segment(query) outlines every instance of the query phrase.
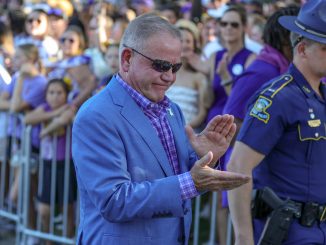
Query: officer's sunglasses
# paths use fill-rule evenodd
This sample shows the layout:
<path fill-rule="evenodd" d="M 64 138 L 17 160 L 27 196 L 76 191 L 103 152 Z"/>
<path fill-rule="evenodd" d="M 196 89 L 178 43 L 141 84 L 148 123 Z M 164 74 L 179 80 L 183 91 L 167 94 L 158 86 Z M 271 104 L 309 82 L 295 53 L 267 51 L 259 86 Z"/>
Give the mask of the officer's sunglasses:
<path fill-rule="evenodd" d="M 172 67 L 172 73 L 175 73 L 181 68 L 182 64 L 182 63 L 171 64 L 170 62 L 163 60 L 157 59 L 153 59 L 128 46 L 124 44 L 123 46 L 130 49 L 140 55 L 146 58 L 152 62 L 152 67 L 155 71 L 160 72 L 168 72 Z"/>

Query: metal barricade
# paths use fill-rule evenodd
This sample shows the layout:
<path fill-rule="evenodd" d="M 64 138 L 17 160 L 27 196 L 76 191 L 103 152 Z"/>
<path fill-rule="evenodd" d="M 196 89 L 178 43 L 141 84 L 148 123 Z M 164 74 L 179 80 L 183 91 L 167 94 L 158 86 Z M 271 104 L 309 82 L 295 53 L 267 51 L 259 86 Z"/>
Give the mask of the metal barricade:
<path fill-rule="evenodd" d="M 64 180 L 63 203 L 62 208 L 57 202 L 57 191 L 56 176 L 58 173 L 58 162 L 54 153 L 51 162 L 51 175 L 50 192 L 49 215 L 49 224 L 45 224 L 39 211 L 37 212 L 36 223 L 36 228 L 32 228 L 28 227 L 29 219 L 29 214 L 24 213 L 22 229 L 21 228 L 22 236 L 22 243 L 26 245 L 27 237 L 29 236 L 62 244 L 75 244 L 75 236 L 78 223 L 79 213 L 74 213 L 74 234 L 68 234 L 69 227 L 68 226 L 68 218 L 69 214 L 68 210 L 69 204 L 68 196 L 70 187 L 70 181 L 69 180 L 71 172 L 74 170 L 71 164 L 71 156 L 70 152 L 71 146 L 71 126 L 69 125 L 66 129 L 66 144 L 64 166 Z M 46 187 L 42 185 L 45 177 L 44 173 L 45 164 L 41 156 L 44 150 L 41 146 L 40 153 L 38 173 L 38 197 L 41 193 L 41 190 Z M 25 142 L 26 158 L 24 170 L 27 176 L 29 176 L 30 164 L 31 143 L 30 141 L 31 137 L 25 137 L 30 140 Z M 58 138 L 55 134 L 52 139 L 52 152 L 56 153 L 58 145 Z M 28 193 L 30 186 L 30 178 L 26 177 L 24 180 L 24 193 Z M 24 210 L 30 210 L 29 201 L 24 201 Z M 27 135 L 31 136 L 31 127 L 27 126 L 25 132 Z M 77 208 L 70 208 L 70 212 L 78 210 Z M 69 205 L 77 205 L 78 199 L 75 203 Z M 44 230 L 45 225 L 49 230 Z M 27 194 L 26 199 L 30 198 Z"/>
<path fill-rule="evenodd" d="M 211 192 L 213 193 L 209 193 L 212 197 L 210 208 L 209 236 L 207 242 L 205 242 L 205 245 L 212 245 L 216 244 L 215 239 L 216 241 L 216 234 L 217 226 L 216 228 L 217 207 L 218 193 L 216 192 Z M 194 209 L 193 234 L 193 239 L 192 244 L 195 245 L 201 244 L 204 242 L 200 242 L 199 235 L 200 237 L 200 232 L 203 231 L 203 227 L 200 224 L 200 218 L 201 200 L 201 196 L 197 196 L 195 200 Z M 231 245 L 232 243 L 233 228 L 230 214 L 229 213 L 227 224 L 226 245 Z"/>
<path fill-rule="evenodd" d="M 64 181 L 63 196 L 63 204 L 58 206 L 56 198 L 56 178 L 58 165 L 56 155 L 52 158 L 51 167 L 51 173 L 49 213 L 49 230 L 45 231 L 41 216 L 38 207 L 40 201 L 36 200 L 42 189 L 44 163 L 41 156 L 37 159 L 36 166 L 34 161 L 35 157 L 32 151 L 32 126 L 25 126 L 23 123 L 23 115 L 5 113 L 5 121 L 1 121 L 6 133 L 10 116 L 11 121 L 12 135 L 18 136 L 18 128 L 21 133 L 18 141 L 17 137 L 3 137 L 0 147 L 0 219 L 10 223 L 15 226 L 16 240 L 17 245 L 27 244 L 28 238 L 33 237 L 42 240 L 52 241 L 61 244 L 75 244 L 75 236 L 78 227 L 79 217 L 79 198 L 73 204 L 68 200 L 70 179 L 71 174 L 74 169 L 71 160 L 71 124 L 66 129 L 66 143 L 63 176 Z M 9 194 L 14 182 L 14 177 L 19 178 L 17 203 L 10 201 Z M 58 137 L 54 136 L 52 139 L 52 151 L 56 152 Z M 35 225 L 31 225 L 31 216 L 35 212 Z M 33 192 L 32 186 L 37 181 L 38 182 L 37 191 Z M 72 216 L 75 218 L 68 223 L 68 215 Z M 78 196 L 77 186 L 75 191 Z M 42 157 L 42 146 L 40 152 Z M 70 228 L 70 234 L 67 233 Z M 69 204 L 71 205 L 69 210 Z"/>
<path fill-rule="evenodd" d="M 23 201 L 22 188 L 23 184 L 21 170 L 20 148 L 19 138 L 22 139 L 23 126 L 21 124 L 23 116 L 19 114 L 12 114 L 8 112 L 1 112 L 2 116 L 1 132 L 2 139 L 1 140 L 1 149 L 0 160 L 1 164 L 0 187 L 0 218 L 16 226 L 16 234 L 21 234 L 20 233 L 20 225 L 22 221 L 22 207 Z M 13 191 L 14 183 L 18 183 L 18 192 L 16 201 L 9 198 L 11 192 Z M 16 245 L 19 241 L 19 235 L 16 235 Z M 16 177 L 18 182 L 14 182 Z M 9 133 L 9 124 L 10 126 L 10 136 Z"/>

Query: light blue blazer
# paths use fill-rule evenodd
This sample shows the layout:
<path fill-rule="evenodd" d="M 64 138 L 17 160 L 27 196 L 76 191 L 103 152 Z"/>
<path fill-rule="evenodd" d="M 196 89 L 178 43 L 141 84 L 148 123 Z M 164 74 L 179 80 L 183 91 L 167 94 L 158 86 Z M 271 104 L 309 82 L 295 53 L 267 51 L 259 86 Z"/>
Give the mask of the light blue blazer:
<path fill-rule="evenodd" d="M 113 78 L 105 89 L 91 98 L 82 106 L 77 115 L 73 127 L 72 152 L 75 165 L 80 197 L 80 221 L 77 239 L 77 244 L 95 245 L 102 244 L 123 245 L 127 244 L 138 245 L 151 244 L 159 245 L 188 244 L 191 221 L 191 201 L 182 201 L 178 178 L 174 174 L 160 140 L 149 120 L 142 111 L 117 80 Z M 173 113 L 167 113 L 169 123 L 174 135 L 180 166 L 182 172 L 189 171 L 197 158 L 186 136 L 183 117 L 179 107 L 172 103 L 171 108 Z"/>

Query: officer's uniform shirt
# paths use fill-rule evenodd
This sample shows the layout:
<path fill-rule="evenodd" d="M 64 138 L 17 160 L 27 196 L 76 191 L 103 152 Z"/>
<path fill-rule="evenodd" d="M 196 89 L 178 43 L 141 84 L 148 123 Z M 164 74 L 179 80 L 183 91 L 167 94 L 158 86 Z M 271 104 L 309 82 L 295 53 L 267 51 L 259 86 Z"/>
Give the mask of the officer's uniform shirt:
<path fill-rule="evenodd" d="M 326 105 L 325 101 L 326 97 L 326 86 L 322 83 L 320 89 L 323 95 L 323 99 L 316 94 L 300 72 L 292 63 L 287 73 L 273 80 L 265 85 L 253 98 L 242 127 L 237 139 L 266 156 L 262 162 L 255 168 L 253 173 L 255 189 L 261 189 L 266 186 L 270 187 L 281 197 L 303 202 L 313 201 L 322 204 L 326 204 Z"/>

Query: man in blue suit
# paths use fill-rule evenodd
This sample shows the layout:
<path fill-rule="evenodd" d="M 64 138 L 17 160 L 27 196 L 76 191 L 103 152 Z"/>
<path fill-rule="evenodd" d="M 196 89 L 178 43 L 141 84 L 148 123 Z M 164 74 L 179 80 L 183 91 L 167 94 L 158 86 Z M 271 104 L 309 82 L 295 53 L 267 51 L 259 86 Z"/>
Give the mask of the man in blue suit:
<path fill-rule="evenodd" d="M 216 116 L 199 135 L 195 135 L 191 128 L 185 128 L 184 121 L 180 108 L 165 96 L 166 91 L 176 79 L 176 73 L 181 66 L 181 37 L 179 31 L 162 18 L 152 14 L 147 14 L 139 17 L 130 23 L 124 34 L 120 47 L 120 65 L 119 74 L 115 75 L 106 88 L 86 102 L 78 112 L 73 128 L 73 153 L 80 194 L 80 223 L 77 240 L 77 244 L 156 244 L 188 244 L 191 221 L 191 199 L 201 192 L 235 188 L 249 181 L 246 175 L 218 171 L 213 168 L 226 150 L 235 132 L 235 126 L 232 115 Z"/>

